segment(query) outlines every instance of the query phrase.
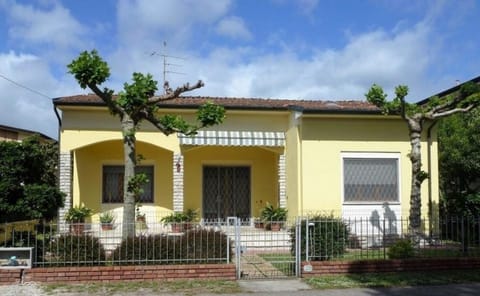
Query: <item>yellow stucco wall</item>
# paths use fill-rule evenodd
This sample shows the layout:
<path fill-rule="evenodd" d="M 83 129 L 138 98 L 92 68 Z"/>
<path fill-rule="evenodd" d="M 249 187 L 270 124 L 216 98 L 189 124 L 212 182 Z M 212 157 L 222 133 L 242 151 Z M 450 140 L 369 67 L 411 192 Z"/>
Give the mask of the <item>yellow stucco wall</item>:
<path fill-rule="evenodd" d="M 291 216 L 295 215 L 302 212 L 302 193 L 300 184 L 301 184 L 301 142 L 300 138 L 301 120 L 299 113 L 292 113 L 289 119 L 289 127 L 286 133 L 286 171 L 285 169 L 286 177 L 286 187 L 287 209 Z"/>
<path fill-rule="evenodd" d="M 60 137 L 60 152 L 66 152 L 99 142 L 112 140 L 121 139 L 120 123 L 118 118 L 113 116 L 104 108 L 95 108 L 68 108 L 62 109 L 62 127 Z M 209 129 L 215 130 L 254 131 L 282 131 L 286 130 L 287 124 L 288 113 L 284 112 L 272 112 L 250 111 L 246 112 L 232 111 L 228 111 L 226 120 L 221 125 L 215 126 Z M 175 152 L 180 152 L 179 142 L 176 135 L 165 136 L 153 126 L 147 122 L 142 122 L 140 129 L 136 134 L 137 140 L 152 144 Z M 191 122 L 195 122 L 194 111 L 171 110 L 175 111 Z"/>
<path fill-rule="evenodd" d="M 432 207 L 433 218 L 438 218 L 439 208 L 439 198 L 440 194 L 439 189 L 439 171 L 438 154 L 438 150 L 437 131 L 438 125 L 435 125 L 431 132 L 430 155 L 431 160 L 430 163 L 430 171 L 428 170 L 427 161 L 427 155 L 423 156 L 424 170 L 428 172 L 430 178 L 424 182 L 428 185 L 430 184 L 427 182 L 431 182 L 430 187 L 431 189 Z M 423 195 L 422 206 L 424 208 L 428 207 L 428 200 L 427 195 Z"/>
<path fill-rule="evenodd" d="M 122 133 L 119 131 L 86 130 L 85 130 L 65 130 L 61 132 L 61 139 L 60 152 L 68 152 L 101 142 L 105 142 L 115 140 L 120 141 L 122 138 Z M 150 143 L 161 148 L 175 152 L 179 151 L 179 145 L 178 138 L 174 135 L 166 136 L 158 132 L 151 132 L 139 131 L 136 135 L 136 139 L 140 142 Z"/>
<path fill-rule="evenodd" d="M 341 152 L 393 153 L 400 153 L 400 196 L 402 216 L 407 216 L 409 209 L 409 199 L 411 179 L 411 167 L 408 155 L 410 147 L 406 123 L 399 119 L 383 119 L 337 118 L 333 120 L 329 118 L 304 118 L 302 128 L 302 171 L 303 205 L 304 211 L 315 211 L 330 212 L 340 215 L 343 203 L 342 196 Z M 427 181 L 422 184 L 422 212 L 426 216 L 428 207 L 428 190 Z M 426 138 L 422 143 L 423 169 L 427 171 L 427 151 Z M 434 195 L 434 199 L 438 201 L 438 190 Z M 432 158 L 436 160 L 436 151 Z"/>
<path fill-rule="evenodd" d="M 276 153 L 265 149 L 252 147 L 204 147 L 200 148 L 195 148 L 184 152 L 185 173 L 184 178 L 184 187 L 185 209 L 199 209 L 202 213 L 202 171 L 204 165 L 223 166 L 249 166 L 251 169 L 251 212 L 252 216 L 258 216 L 261 208 L 268 202 L 276 206 L 278 202 L 278 184 L 277 155 Z"/>
<path fill-rule="evenodd" d="M 101 164 L 121 164 L 123 160 L 119 119 L 111 115 L 105 108 L 95 107 L 62 107 L 62 127 L 60 137 L 60 152 L 74 152 L 73 185 L 72 195 L 74 204 L 83 202 L 95 212 L 109 210 L 122 205 L 101 205 Z M 201 168 L 204 164 L 221 165 L 248 165 L 252 167 L 252 199 L 251 203 L 252 215 L 258 215 L 258 209 L 268 201 L 276 205 L 278 198 L 278 185 L 277 156 L 283 149 L 277 148 L 267 149 L 259 148 L 205 147 L 201 148 L 185 149 L 185 170 L 184 209 L 202 209 L 202 172 Z M 136 135 L 138 145 L 138 152 L 143 154 L 147 158 L 144 163 L 155 162 L 155 176 L 156 182 L 162 182 L 161 186 L 155 186 L 155 205 L 159 206 L 156 213 L 173 209 L 173 154 L 180 153 L 181 149 L 177 135 L 165 136 L 149 123 L 142 123 L 140 129 Z M 223 124 L 211 128 L 212 130 L 263 131 L 284 131 L 287 124 L 288 112 L 242 111 L 229 111 Z M 194 121 L 194 110 L 168 110 L 168 112 L 176 112 L 183 115 L 187 120 Z M 147 146 L 153 156 L 146 156 L 145 150 Z M 162 170 L 165 179 L 161 179 L 158 170 Z M 157 195 L 162 198 L 157 200 Z M 198 157 L 203 158 L 200 162 Z"/>
<path fill-rule="evenodd" d="M 286 147 L 281 149 L 268 149 L 253 147 L 180 147 L 177 135 L 165 136 L 145 122 L 137 134 L 139 152 L 146 156 L 145 164 L 155 163 L 155 173 L 155 200 L 159 210 L 172 209 L 173 197 L 173 154 L 184 153 L 184 209 L 202 209 L 202 166 L 207 165 L 247 165 L 252 167 L 252 193 L 251 210 L 253 216 L 257 216 L 260 208 L 268 201 L 276 205 L 278 198 L 278 170 L 277 163 L 279 153 L 286 153 L 286 175 L 287 205 L 290 215 L 319 210 L 340 213 L 342 207 L 341 184 L 341 152 L 394 152 L 400 154 L 402 216 L 408 215 L 410 186 L 410 163 L 408 156 L 410 149 L 406 124 L 398 118 L 394 119 L 380 116 L 340 116 L 306 115 L 300 113 L 229 110 L 224 124 L 211 128 L 217 130 L 284 131 L 286 136 Z M 74 168 L 73 200 L 76 205 L 81 199 L 96 211 L 108 209 L 101 201 L 101 164 L 121 164 L 123 160 L 119 119 L 111 116 L 105 108 L 89 107 L 67 107 L 62 110 L 62 128 L 60 136 L 60 152 L 74 152 Z M 432 171 L 432 194 L 434 202 L 438 204 L 438 185 L 437 144 L 434 140 L 431 147 Z M 422 185 L 423 212 L 428 209 L 428 182 Z M 422 144 L 423 169 L 427 172 L 426 132 Z M 190 110 L 176 110 L 191 119 L 194 113 Z M 437 139 L 434 130 L 433 139 Z"/>
<path fill-rule="evenodd" d="M 92 208 L 94 213 L 110 210 L 117 210 L 122 207 L 122 204 L 102 204 L 102 165 L 123 165 L 123 156 L 122 143 L 119 141 L 108 141 L 92 145 L 76 150 L 74 154 L 73 197 L 73 204 L 77 205 L 83 202 L 87 207 Z M 143 142 L 137 142 L 137 150 L 145 159 L 141 161 L 141 164 L 154 166 L 154 203 L 157 211 L 165 211 L 172 208 L 172 194 L 173 190 L 172 179 L 172 175 L 173 157 L 171 152 Z M 144 208 L 152 205 L 150 204 L 143 204 Z M 96 219 L 95 215 L 92 219 Z"/>

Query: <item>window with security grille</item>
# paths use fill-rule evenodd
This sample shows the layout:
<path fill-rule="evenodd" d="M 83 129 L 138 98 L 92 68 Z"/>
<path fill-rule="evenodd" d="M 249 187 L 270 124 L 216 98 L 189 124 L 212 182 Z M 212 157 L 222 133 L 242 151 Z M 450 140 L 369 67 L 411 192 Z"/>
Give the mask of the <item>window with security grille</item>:
<path fill-rule="evenodd" d="M 123 196 L 124 192 L 123 188 L 124 172 L 124 166 L 106 165 L 108 166 L 103 166 L 103 186 L 102 203 L 123 203 Z M 148 182 L 142 186 L 143 192 L 140 198 L 140 202 L 145 203 L 153 203 L 153 166 L 136 166 L 136 173 L 145 173 L 149 182 Z"/>
<path fill-rule="evenodd" d="M 343 157 L 344 202 L 399 202 L 399 197 L 398 158 L 367 158 Z"/>

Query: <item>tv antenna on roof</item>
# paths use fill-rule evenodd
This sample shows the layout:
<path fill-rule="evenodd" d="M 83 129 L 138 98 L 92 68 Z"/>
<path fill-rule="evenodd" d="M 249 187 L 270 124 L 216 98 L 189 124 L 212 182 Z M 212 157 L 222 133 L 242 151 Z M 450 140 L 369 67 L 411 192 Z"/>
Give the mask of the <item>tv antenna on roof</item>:
<path fill-rule="evenodd" d="M 175 71 L 169 70 L 168 67 L 181 67 L 184 65 L 178 64 L 170 63 L 169 64 L 168 59 L 186 60 L 186 58 L 184 58 L 176 56 L 168 55 L 167 52 L 167 42 L 165 41 L 163 42 L 164 50 L 163 48 L 163 53 L 159 53 L 155 51 L 151 52 L 149 56 L 161 56 L 163 59 L 163 80 L 164 90 L 165 94 L 168 90 L 171 90 L 168 83 L 167 76 L 168 73 L 175 74 L 186 75 L 186 73 Z"/>

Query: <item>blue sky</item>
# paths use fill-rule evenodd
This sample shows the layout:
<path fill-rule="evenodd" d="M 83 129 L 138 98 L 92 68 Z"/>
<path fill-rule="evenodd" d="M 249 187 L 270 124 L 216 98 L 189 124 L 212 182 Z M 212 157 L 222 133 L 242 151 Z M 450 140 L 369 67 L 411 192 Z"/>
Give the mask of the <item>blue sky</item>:
<path fill-rule="evenodd" d="M 18 86 L 0 77 L 0 124 L 35 130 L 56 138 L 58 127 L 50 98 L 89 92 L 79 88 L 66 69 L 66 65 L 83 50 L 97 49 L 111 67 L 112 75 L 106 85 L 119 91 L 134 71 L 151 73 L 162 85 L 163 79 L 163 53 L 180 58 L 168 58 L 169 72 L 179 72 L 183 74 L 167 73 L 167 78 L 173 86 L 202 79 L 206 85 L 191 95 L 327 100 L 364 99 L 364 94 L 373 83 L 381 84 L 390 94 L 395 85 L 405 84 L 410 87 L 409 101 L 416 101 L 480 75 L 480 33 L 480 1 L 472 0 L 185 0 L 145 0 L 129 1 L 99 0 L 66 1 L 46 0 L 30 1 L 0 0 L 0 75 L 45 95 L 41 96 Z"/>

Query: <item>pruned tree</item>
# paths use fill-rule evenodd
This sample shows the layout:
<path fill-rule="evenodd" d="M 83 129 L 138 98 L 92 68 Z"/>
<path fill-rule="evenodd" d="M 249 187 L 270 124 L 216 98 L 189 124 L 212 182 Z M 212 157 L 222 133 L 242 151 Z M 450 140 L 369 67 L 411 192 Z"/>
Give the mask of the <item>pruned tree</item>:
<path fill-rule="evenodd" d="M 150 74 L 133 73 L 132 84 L 125 83 L 123 91 L 115 98 L 113 90 L 106 88 L 100 89 L 100 85 L 104 83 L 110 76 L 110 70 L 108 65 L 99 55 L 96 50 L 83 52 L 68 65 L 69 73 L 73 74 L 82 89 L 87 87 L 103 100 L 112 114 L 120 118 L 123 140 L 125 168 L 124 179 L 123 237 L 127 237 L 135 235 L 135 205 L 140 186 L 146 181 L 143 175 L 135 175 L 135 168 L 137 163 L 136 144 L 136 134 L 142 121 L 147 121 L 164 134 L 181 133 L 188 135 L 194 135 L 198 129 L 222 123 L 225 116 L 224 108 L 209 102 L 199 107 L 197 114 L 197 123 L 193 124 L 187 122 L 179 115 L 168 114 L 160 116 L 158 103 L 178 98 L 182 93 L 197 89 L 203 86 L 203 81 L 198 81 L 195 85 L 186 84 L 173 90 L 169 86 L 167 81 L 164 85 L 164 94 L 156 96 L 157 83 Z"/>
<path fill-rule="evenodd" d="M 387 96 L 381 87 L 375 84 L 370 89 L 366 95 L 367 101 L 375 105 L 381 109 L 384 114 L 398 114 L 406 123 L 408 128 L 411 148 L 409 156 L 412 165 L 411 172 L 410 210 L 409 217 L 410 229 L 413 234 L 419 234 L 421 223 L 421 185 L 424 180 L 429 177 L 427 172 L 422 170 L 421 151 L 421 137 L 424 125 L 428 121 L 432 123 L 440 119 L 456 113 L 463 113 L 468 112 L 477 107 L 480 103 L 480 86 L 472 82 L 469 82 L 462 85 L 457 91 L 442 97 L 433 97 L 423 104 L 409 103 L 405 101 L 408 91 L 408 87 L 404 85 L 400 85 L 395 88 L 395 97 L 392 101 L 387 101 Z"/>

